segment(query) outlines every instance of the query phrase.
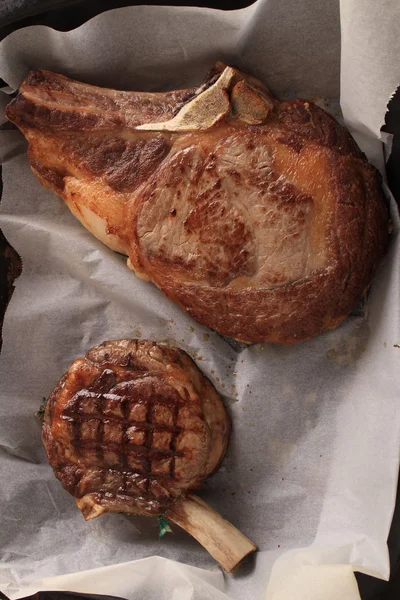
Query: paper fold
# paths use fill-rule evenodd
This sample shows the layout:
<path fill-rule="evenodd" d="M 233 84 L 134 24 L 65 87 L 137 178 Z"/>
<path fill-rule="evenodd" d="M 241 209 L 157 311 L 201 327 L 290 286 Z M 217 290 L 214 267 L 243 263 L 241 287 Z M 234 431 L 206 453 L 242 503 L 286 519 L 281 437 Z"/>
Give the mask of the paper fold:
<path fill-rule="evenodd" d="M 395 230 L 388 255 L 374 280 L 366 317 L 349 317 L 340 328 L 297 346 L 231 347 L 224 339 L 197 324 L 153 286 L 138 279 L 126 268 L 125 260 L 99 243 L 74 219 L 62 201 L 40 186 L 29 168 L 24 140 L 17 131 L 0 131 L 0 142 L 4 186 L 0 224 L 7 238 L 22 257 L 24 266 L 4 321 L 0 374 L 0 478 L 8 483 L 0 491 L 0 507 L 2 511 L 0 589 L 13 599 L 24 595 L 30 582 L 40 579 L 38 590 L 49 586 L 95 592 L 103 581 L 102 592 L 143 600 L 208 598 L 212 600 L 265 598 L 268 583 L 268 600 L 300 599 L 357 598 L 352 569 L 387 578 L 389 566 L 386 543 L 394 504 L 399 464 L 400 418 L 398 409 L 400 322 L 400 255 L 397 208 L 392 198 L 391 211 Z M 33 414 L 72 361 L 98 342 L 121 337 L 144 337 L 177 345 L 187 350 L 225 399 L 234 424 L 228 454 L 219 472 L 206 484 L 201 496 L 259 546 L 256 558 L 225 579 L 206 552 L 177 527 L 160 542 L 155 521 L 112 514 L 85 524 L 72 499 L 53 476 L 40 441 L 40 427 Z M 74 31 L 62 33 L 41 26 L 16 31 L 0 44 L 0 76 L 15 89 L 31 68 L 47 68 L 90 83 L 128 89 L 158 90 L 198 84 L 215 60 L 222 60 L 260 77 L 278 97 L 325 98 L 334 113 L 340 82 L 344 118 L 373 163 L 384 170 L 379 133 L 389 96 L 399 78 L 397 61 L 400 39 L 395 32 L 399 8 L 391 2 L 349 0 L 340 4 L 335 2 L 258 0 L 250 8 L 229 12 L 190 8 L 130 7 L 104 13 Z"/>

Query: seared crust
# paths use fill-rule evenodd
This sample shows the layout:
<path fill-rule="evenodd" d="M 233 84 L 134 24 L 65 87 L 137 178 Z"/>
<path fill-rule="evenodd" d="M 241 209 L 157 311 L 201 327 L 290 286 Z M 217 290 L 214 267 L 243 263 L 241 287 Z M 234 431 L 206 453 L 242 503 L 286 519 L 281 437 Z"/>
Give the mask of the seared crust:
<path fill-rule="evenodd" d="M 344 320 L 369 286 L 372 276 L 387 248 L 388 214 L 382 193 L 379 175 L 335 121 L 329 119 L 318 140 L 314 122 L 310 121 L 310 141 L 306 136 L 308 129 L 292 133 L 289 140 L 274 124 L 268 131 L 250 132 L 251 146 L 243 132 L 239 135 L 229 127 L 219 137 L 219 147 L 208 153 L 192 148 L 166 162 L 132 206 L 129 222 L 133 224 L 130 259 L 136 271 L 148 274 L 168 297 L 179 303 L 193 318 L 226 336 L 248 343 L 266 342 L 292 343 L 310 338 L 338 325 Z M 213 169 L 213 155 L 223 156 L 224 139 L 227 147 L 243 148 L 261 167 L 253 171 Z M 194 199 L 186 196 L 181 203 L 176 197 L 176 188 L 169 183 L 181 169 L 199 192 Z M 247 205 L 242 209 L 225 202 L 224 187 L 234 191 L 240 187 L 245 190 Z M 276 242 L 271 250 L 272 260 L 267 255 L 263 266 L 260 262 L 262 245 L 269 246 L 264 236 L 272 237 L 277 229 Z M 168 243 L 169 239 L 183 241 L 182 250 Z M 268 174 L 259 174 L 266 160 L 270 156 Z"/>
<path fill-rule="evenodd" d="M 226 451 L 230 425 L 220 397 L 184 351 L 143 340 L 117 340 L 106 342 L 88 351 L 84 358 L 75 361 L 54 389 L 47 402 L 42 432 L 42 437 L 50 464 L 64 488 L 78 499 L 78 504 L 87 519 L 103 512 L 128 512 L 147 515 L 161 513 L 170 508 L 183 492 L 201 486 L 206 478 L 218 467 Z"/>
<path fill-rule="evenodd" d="M 7 117 L 19 126 L 28 139 L 30 162 L 41 183 L 63 197 L 72 212 L 93 234 L 114 250 L 124 253 L 138 276 L 154 282 L 170 298 L 180 304 L 194 319 L 226 336 L 249 343 L 264 342 L 295 343 L 337 326 L 351 311 L 369 285 L 374 272 L 388 246 L 388 214 L 378 173 L 368 162 L 348 132 L 319 107 L 305 100 L 278 103 L 260 81 L 218 63 L 201 88 L 158 94 L 114 91 L 85 85 L 46 71 L 32 72 L 21 86 L 19 95 L 7 107 Z"/>
<path fill-rule="evenodd" d="M 273 117 L 280 129 L 287 134 L 287 137 L 283 135 L 282 138 L 287 140 L 287 143 L 300 147 L 309 142 L 313 142 L 331 149 L 341 154 L 363 159 L 364 161 L 368 160 L 358 147 L 354 140 L 346 129 L 340 126 L 336 120 L 322 109 L 313 103 L 305 100 L 299 99 L 293 102 L 284 102 L 280 103 Z"/>

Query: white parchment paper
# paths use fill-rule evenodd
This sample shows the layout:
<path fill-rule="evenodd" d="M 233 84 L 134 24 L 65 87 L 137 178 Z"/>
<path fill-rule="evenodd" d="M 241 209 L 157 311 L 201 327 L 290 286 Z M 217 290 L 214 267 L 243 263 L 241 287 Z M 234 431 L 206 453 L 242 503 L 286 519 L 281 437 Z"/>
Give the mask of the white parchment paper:
<path fill-rule="evenodd" d="M 104 247 L 74 219 L 60 199 L 42 188 L 28 167 L 25 141 L 18 131 L 0 131 L 0 145 L 4 187 L 0 223 L 6 236 L 23 258 L 23 269 L 6 315 L 0 364 L 0 510 L 0 589 L 13 599 L 41 589 L 107 593 L 140 600 L 238 599 L 313 600 L 359 600 L 353 569 L 388 579 L 389 565 L 386 541 L 393 511 L 399 463 L 400 419 L 397 411 L 400 376 L 400 278 L 399 219 L 393 199 L 391 207 L 394 230 L 390 250 L 374 281 L 365 317 L 349 317 L 340 328 L 292 348 L 261 344 L 238 352 L 216 334 L 195 323 L 151 284 L 138 280 L 126 267 L 123 258 Z M 33 416 L 43 397 L 47 395 L 72 361 L 96 343 L 121 337 L 141 337 L 173 343 L 187 350 L 225 398 L 233 421 L 233 432 L 224 465 L 208 482 L 200 495 L 253 540 L 260 551 L 232 575 L 224 576 L 210 556 L 180 528 L 159 540 L 156 520 L 112 514 L 86 523 L 51 471 L 40 441 L 40 426 Z M 60 33 L 41 26 L 15 32 L 0 44 L 0 76 L 15 90 L 31 68 L 48 68 L 87 82 L 124 89 L 162 90 L 199 83 L 215 60 L 227 61 L 263 79 L 278 96 L 324 97 L 333 106 L 341 94 L 344 116 L 354 135 L 376 165 L 383 166 L 379 133 L 389 96 L 400 80 L 398 62 L 400 36 L 396 34 L 400 6 L 388 0 L 380 2 L 378 13 L 375 0 L 343 0 L 340 15 L 338 2 L 325 0 L 259 0 L 245 10 L 228 12 L 191 8 L 131 7 L 104 13 L 72 32 Z"/>

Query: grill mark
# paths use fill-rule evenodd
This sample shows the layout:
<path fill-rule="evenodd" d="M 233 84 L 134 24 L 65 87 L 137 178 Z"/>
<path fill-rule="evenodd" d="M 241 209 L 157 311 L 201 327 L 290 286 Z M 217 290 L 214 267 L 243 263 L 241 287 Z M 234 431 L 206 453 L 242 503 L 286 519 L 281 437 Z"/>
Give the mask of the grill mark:
<path fill-rule="evenodd" d="M 152 388 L 152 394 L 150 399 L 147 404 L 146 421 L 146 425 L 148 425 L 146 437 L 145 446 L 142 450 L 147 450 L 147 458 L 145 464 L 145 470 L 147 475 L 150 475 L 151 471 L 151 450 L 153 439 L 154 426 L 153 425 L 153 409 L 154 405 L 153 396 L 153 385 Z M 146 482 L 145 494 L 149 497 L 150 487 L 150 477 L 147 477 Z M 163 456 L 171 456 L 169 454 Z"/>
<path fill-rule="evenodd" d="M 177 453 L 176 450 L 176 444 L 178 432 L 178 429 L 183 430 L 176 425 L 178 417 L 179 411 L 179 404 L 177 403 L 174 408 L 173 421 L 175 430 L 172 436 L 170 444 L 170 449 L 173 453 L 169 473 L 172 479 L 176 478 L 175 477 L 175 465 Z"/>
<path fill-rule="evenodd" d="M 127 450 L 129 441 L 128 439 L 127 428 L 125 425 L 122 438 L 122 452 L 119 456 L 119 460 L 123 468 L 128 468 L 127 457 Z M 123 416 L 124 422 L 128 422 L 129 407 L 129 403 L 128 399 L 122 399 L 121 402 L 121 409 Z M 127 471 L 125 470 L 122 475 L 123 477 L 123 481 L 122 486 L 124 493 L 126 493 L 127 483 Z"/>
<path fill-rule="evenodd" d="M 94 393 L 98 395 L 103 394 L 109 391 L 117 382 L 117 377 L 115 373 L 110 369 L 104 369 L 98 378 L 89 386 L 88 390 L 81 390 L 79 393 L 82 398 L 86 396 L 85 392 L 89 392 L 91 397 L 93 397 L 91 394 Z"/>
<path fill-rule="evenodd" d="M 107 369 L 88 387 L 80 390 L 72 397 L 59 417 L 71 427 L 71 445 L 74 449 L 75 454 L 85 461 L 86 453 L 93 453 L 97 463 L 103 463 L 99 476 L 101 480 L 107 481 L 109 471 L 119 473 L 118 492 L 107 492 L 107 497 L 120 498 L 124 496 L 143 503 L 154 502 L 161 505 L 170 502 L 170 494 L 162 488 L 174 485 L 175 463 L 177 457 L 184 457 L 186 453 L 177 451 L 176 442 L 178 435 L 186 428 L 177 425 L 179 411 L 184 402 L 178 395 L 174 396 L 173 390 L 164 395 L 158 393 L 154 383 L 148 384 L 147 396 L 136 395 L 135 387 L 130 388 L 130 379 L 121 381 L 112 369 Z M 167 432 L 171 438 L 168 448 L 154 448 L 154 434 Z M 127 430 L 131 427 L 142 433 L 143 443 L 135 445 L 131 441 Z M 120 437 L 114 441 L 106 441 L 106 427 L 114 427 L 120 429 Z M 130 417 L 133 406 L 142 406 L 144 420 L 137 420 Z M 163 406 L 169 414 L 167 423 L 153 421 L 160 418 L 158 411 Z M 162 463 L 168 460 L 169 466 L 167 472 L 152 472 L 160 468 L 153 463 Z M 115 454 L 115 464 L 104 465 L 105 458 L 108 452 Z M 132 491 L 131 487 L 132 472 L 140 478 Z M 88 421 L 90 433 L 84 433 L 85 425 Z M 118 414 L 107 414 L 115 406 Z M 132 385 L 137 378 L 132 373 Z M 138 464 L 132 468 L 132 460 Z M 91 412 L 83 413 L 87 408 Z M 92 404 L 86 406 L 87 401 Z M 89 472 L 92 467 L 88 465 Z"/>
<path fill-rule="evenodd" d="M 95 399 L 103 401 L 112 400 L 119 400 L 120 402 L 129 401 L 133 401 L 132 396 L 125 394 L 121 394 L 117 392 L 113 392 L 114 386 L 107 392 L 100 393 L 84 389 L 77 392 L 72 400 L 72 404 L 75 405 L 75 400 Z M 177 403 L 180 407 L 183 403 L 179 398 L 157 398 L 163 404 L 161 405 L 174 409 Z M 144 404 L 148 402 L 148 400 L 139 399 L 134 401 L 135 404 Z M 68 414 L 72 410 L 70 405 L 64 410 L 64 414 Z M 130 380 L 116 384 L 118 385 L 130 383 Z M 119 418 L 116 415 L 115 418 Z M 107 414 L 107 418 L 109 418 Z"/>
<path fill-rule="evenodd" d="M 182 457 L 184 454 L 180 452 L 176 452 L 175 455 L 171 449 L 166 450 L 162 449 L 154 449 L 149 446 L 141 446 L 129 445 L 131 446 L 126 448 L 126 454 L 140 456 L 146 459 L 146 462 L 152 460 L 158 460 L 174 456 Z M 80 450 L 85 449 L 95 449 L 97 452 L 97 448 L 100 443 L 98 440 L 87 440 L 77 439 L 72 442 L 73 447 Z M 102 444 L 103 449 L 109 451 L 118 452 L 122 451 L 123 444 L 115 442 L 107 442 L 107 444 Z M 150 464 L 149 462 L 147 474 L 151 473 L 150 468 Z M 135 466 L 135 473 L 138 472 Z"/>
<path fill-rule="evenodd" d="M 114 386 L 108 393 L 99 394 L 100 399 L 109 400 L 118 399 L 121 401 L 127 400 L 130 401 L 134 401 L 135 404 L 145 404 L 151 400 L 146 399 L 144 400 L 139 398 L 135 400 L 133 400 L 132 396 L 127 394 L 120 394 L 119 391 L 113 392 L 113 389 L 118 386 Z M 183 403 L 177 399 L 179 398 L 157 397 L 157 401 L 161 403 L 162 405 L 170 408 L 174 408 L 177 403 L 180 405 Z M 127 381 L 122 383 L 127 385 L 131 382 Z M 120 383 L 116 385 L 121 385 Z"/>
<path fill-rule="evenodd" d="M 168 425 L 160 423 L 155 423 L 144 421 L 137 421 L 122 417 L 105 415 L 98 413 L 83 415 L 68 411 L 63 413 L 60 418 L 67 421 L 71 422 L 71 423 L 75 421 L 79 423 L 89 420 L 105 420 L 109 422 L 119 423 L 137 427 L 139 430 L 150 431 L 148 430 L 161 431 L 165 431 L 173 434 L 181 432 L 183 428 L 176 425 Z M 126 431 L 123 432 L 126 436 Z"/>
<path fill-rule="evenodd" d="M 96 455 L 99 460 L 104 460 L 104 452 L 103 448 L 104 440 L 104 418 L 99 418 L 98 432 L 99 440 L 99 445 L 96 449 Z M 100 417 L 104 417 L 103 405 L 100 401 L 96 399 L 96 405 L 100 413 Z"/>

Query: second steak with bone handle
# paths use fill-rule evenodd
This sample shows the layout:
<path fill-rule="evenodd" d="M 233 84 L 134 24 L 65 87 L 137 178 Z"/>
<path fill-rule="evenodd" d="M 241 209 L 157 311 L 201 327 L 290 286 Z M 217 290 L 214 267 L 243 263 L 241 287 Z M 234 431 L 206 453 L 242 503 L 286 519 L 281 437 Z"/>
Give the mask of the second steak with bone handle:
<path fill-rule="evenodd" d="M 56 475 L 66 490 L 76 497 L 78 506 L 87 520 L 108 512 L 122 512 L 140 515 L 165 515 L 195 536 L 227 570 L 231 570 L 244 556 L 256 549 L 250 541 L 199 499 L 190 494 L 191 490 L 201 487 L 208 476 L 217 469 L 226 451 L 230 427 L 229 420 L 220 397 L 185 352 L 144 340 L 114 340 L 93 348 L 74 362 L 52 392 L 46 405 L 42 435 L 49 461 Z"/>

